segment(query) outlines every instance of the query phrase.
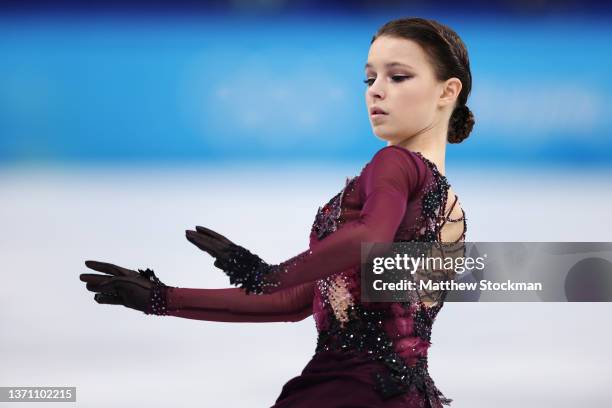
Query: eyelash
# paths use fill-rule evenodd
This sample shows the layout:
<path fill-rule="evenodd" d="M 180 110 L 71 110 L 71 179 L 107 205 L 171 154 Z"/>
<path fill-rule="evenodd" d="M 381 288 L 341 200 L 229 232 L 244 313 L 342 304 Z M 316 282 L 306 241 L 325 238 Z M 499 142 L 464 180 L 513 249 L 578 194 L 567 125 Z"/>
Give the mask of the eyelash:
<path fill-rule="evenodd" d="M 412 76 L 400 75 L 395 75 L 393 76 L 390 77 L 395 81 L 393 82 L 401 82 L 408 79 L 412 78 Z M 363 82 L 368 85 L 368 87 L 372 85 L 371 81 L 373 81 L 376 79 L 372 78 L 368 78 L 363 81 Z"/>

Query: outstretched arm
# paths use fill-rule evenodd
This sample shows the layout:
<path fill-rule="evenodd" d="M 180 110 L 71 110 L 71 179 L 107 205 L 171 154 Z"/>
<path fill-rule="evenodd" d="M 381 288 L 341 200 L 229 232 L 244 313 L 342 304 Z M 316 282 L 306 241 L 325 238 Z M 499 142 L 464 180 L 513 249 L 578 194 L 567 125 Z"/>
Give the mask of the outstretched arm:
<path fill-rule="evenodd" d="M 308 283 L 271 294 L 259 296 L 249 296 L 242 288 L 204 289 L 198 289 L 171 287 L 167 289 L 167 301 L 168 315 L 192 319 L 225 322 L 296 322 L 304 319 L 312 314 L 312 304 L 314 293 L 314 283 Z"/>
<path fill-rule="evenodd" d="M 80 274 L 80 280 L 87 283 L 86 289 L 96 293 L 93 300 L 102 304 L 122 305 L 142 312 L 146 314 L 169 315 L 193 319 L 228 322 L 294 322 L 304 319 L 312 313 L 312 304 L 314 293 L 314 285 L 309 283 L 268 295 L 258 296 L 248 296 L 244 290 L 239 288 L 215 289 L 193 289 L 167 286 L 156 277 L 153 271 L 149 269 L 138 272 L 109 263 L 93 261 L 86 261 L 86 267 L 105 274 Z"/>
<path fill-rule="evenodd" d="M 388 146 L 379 150 L 361 173 L 360 180 L 364 202 L 359 218 L 355 220 L 344 223 L 341 228 L 319 241 L 309 249 L 290 259 L 277 265 L 270 265 L 254 254 L 210 229 L 198 227 L 196 231 L 187 231 L 187 238 L 193 243 L 216 258 L 215 265 L 226 272 L 231 283 L 245 289 L 250 293 L 275 293 L 298 285 L 317 280 L 359 265 L 361 260 L 361 244 L 365 242 L 392 242 L 405 214 L 407 203 L 425 172 L 425 165 L 414 153 L 397 146 Z"/>

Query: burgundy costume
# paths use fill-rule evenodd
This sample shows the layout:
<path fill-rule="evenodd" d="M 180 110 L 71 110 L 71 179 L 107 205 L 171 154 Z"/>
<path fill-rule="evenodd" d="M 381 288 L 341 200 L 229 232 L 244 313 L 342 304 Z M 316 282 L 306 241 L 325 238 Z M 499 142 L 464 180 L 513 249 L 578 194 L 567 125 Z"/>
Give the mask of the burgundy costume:
<path fill-rule="evenodd" d="M 196 289 L 167 287 L 162 292 L 168 315 L 194 319 L 230 322 L 262 322 L 299 321 L 312 314 L 315 320 L 318 336 L 315 354 L 300 375 L 285 384 L 273 408 L 326 407 L 440 407 L 451 402 L 436 387 L 428 372 L 427 353 L 430 343 L 432 325 L 444 302 L 440 301 L 427 307 L 418 297 L 408 302 L 365 303 L 360 300 L 361 242 L 441 242 L 441 229 L 446 222 L 463 222 L 463 235 L 455 242 L 465 242 L 466 216 L 451 220 L 445 212 L 449 185 L 445 176 L 441 175 L 435 165 L 420 154 L 397 146 L 386 146 L 378 151 L 357 176 L 347 180 L 345 187 L 317 212 L 310 234 L 309 249 L 282 263 L 265 269 L 253 267 L 240 278 L 230 274 L 233 283 L 242 283 L 242 287 L 222 289 Z M 456 197 L 448 214 L 457 201 Z"/>

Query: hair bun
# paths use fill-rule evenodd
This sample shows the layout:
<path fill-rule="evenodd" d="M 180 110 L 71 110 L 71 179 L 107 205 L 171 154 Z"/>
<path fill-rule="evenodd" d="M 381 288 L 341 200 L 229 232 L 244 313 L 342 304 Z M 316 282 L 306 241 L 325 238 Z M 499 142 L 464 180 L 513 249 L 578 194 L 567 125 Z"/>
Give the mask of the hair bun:
<path fill-rule="evenodd" d="M 459 105 L 454 110 L 449 121 L 448 138 L 449 143 L 459 143 L 468 137 L 473 128 L 475 122 L 473 113 L 470 110 L 466 105 Z"/>

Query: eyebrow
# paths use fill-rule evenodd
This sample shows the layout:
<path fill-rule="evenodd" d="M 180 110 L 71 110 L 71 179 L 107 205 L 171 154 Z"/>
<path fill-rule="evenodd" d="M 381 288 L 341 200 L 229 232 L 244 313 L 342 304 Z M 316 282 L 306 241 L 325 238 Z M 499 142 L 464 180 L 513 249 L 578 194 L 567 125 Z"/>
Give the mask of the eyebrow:
<path fill-rule="evenodd" d="M 398 62 L 391 62 L 386 64 L 385 63 L 385 67 L 389 68 L 397 66 L 400 66 L 409 68 L 414 69 L 414 68 L 409 65 Z M 366 69 L 369 68 L 373 67 L 372 66 L 370 63 L 366 63 L 365 66 Z"/>

